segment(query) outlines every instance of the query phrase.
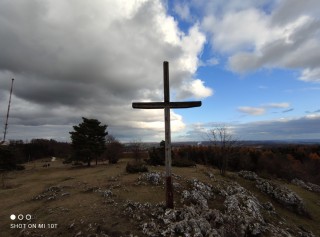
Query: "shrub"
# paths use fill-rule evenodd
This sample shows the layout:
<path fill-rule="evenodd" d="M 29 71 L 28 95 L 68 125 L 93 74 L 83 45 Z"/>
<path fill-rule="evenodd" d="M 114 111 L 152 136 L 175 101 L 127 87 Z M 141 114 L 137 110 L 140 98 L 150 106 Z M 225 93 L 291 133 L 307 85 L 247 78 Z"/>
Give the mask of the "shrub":
<path fill-rule="evenodd" d="M 172 165 L 172 166 L 179 167 L 193 167 L 197 164 L 194 161 L 186 159 L 179 158 L 175 158 L 174 160 L 173 158 Z"/>
<path fill-rule="evenodd" d="M 73 158 L 71 155 L 69 156 L 63 160 L 63 164 L 71 164 L 73 162 Z"/>
<path fill-rule="evenodd" d="M 0 170 L 23 170 L 24 168 L 24 166 L 23 165 L 19 165 L 17 164 L 17 160 L 14 156 L 14 151 L 11 147 L 7 146 L 0 146 Z"/>
<path fill-rule="evenodd" d="M 68 159 L 67 159 L 63 161 L 63 164 L 71 164 L 72 162 L 72 160 Z"/>
<path fill-rule="evenodd" d="M 16 170 L 25 170 L 25 166 L 20 164 L 16 165 Z"/>
<path fill-rule="evenodd" d="M 164 165 L 165 161 L 164 154 L 164 147 L 157 148 L 153 147 L 150 151 L 149 149 L 149 157 L 148 164 L 156 166 L 157 165 Z"/>
<path fill-rule="evenodd" d="M 143 162 L 139 161 L 135 161 L 131 162 L 128 162 L 126 167 L 126 171 L 129 173 L 135 173 L 144 172 L 148 172 L 148 168 L 147 167 Z"/>
<path fill-rule="evenodd" d="M 110 164 L 116 164 L 120 158 L 121 153 L 122 155 L 123 145 L 112 136 L 109 136 L 107 140 L 106 150 L 106 154 L 107 158 L 108 159 Z"/>

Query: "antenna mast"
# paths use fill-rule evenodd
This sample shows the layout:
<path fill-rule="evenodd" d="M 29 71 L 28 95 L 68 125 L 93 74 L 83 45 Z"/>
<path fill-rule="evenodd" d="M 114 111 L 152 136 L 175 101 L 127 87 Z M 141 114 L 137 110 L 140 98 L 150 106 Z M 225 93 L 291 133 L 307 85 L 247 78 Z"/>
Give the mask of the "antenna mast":
<path fill-rule="evenodd" d="M 9 113 L 10 109 L 11 99 L 13 88 L 13 84 L 14 80 L 12 77 L 12 80 L 10 94 L 9 100 L 7 113 L 6 118 L 5 129 L 4 133 L 3 142 L 5 142 L 7 130 L 8 124 Z"/>

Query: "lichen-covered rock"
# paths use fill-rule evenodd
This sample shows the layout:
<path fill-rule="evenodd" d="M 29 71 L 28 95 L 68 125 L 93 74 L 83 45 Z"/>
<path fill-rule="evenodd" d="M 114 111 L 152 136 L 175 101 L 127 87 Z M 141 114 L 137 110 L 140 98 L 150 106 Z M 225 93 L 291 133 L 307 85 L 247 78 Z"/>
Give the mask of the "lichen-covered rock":
<path fill-rule="evenodd" d="M 209 171 L 206 171 L 203 173 L 211 179 L 215 179 L 215 177 L 213 173 Z"/>
<path fill-rule="evenodd" d="M 294 179 L 290 182 L 301 187 L 307 190 L 312 191 L 311 187 L 310 187 L 303 181 L 299 179 L 296 178 Z"/>
<path fill-rule="evenodd" d="M 224 204 L 226 208 L 224 215 L 225 215 L 225 223 L 227 230 L 231 233 L 237 233 L 241 236 L 249 235 L 250 236 L 258 236 L 266 230 L 265 221 L 261 212 L 262 206 L 255 196 L 254 196 L 247 190 L 236 183 L 231 183 L 232 185 L 227 186 L 225 192 L 227 195 Z"/>
<path fill-rule="evenodd" d="M 208 208 L 208 204 L 207 200 L 202 193 L 195 190 L 193 190 L 190 192 L 187 190 L 183 190 L 181 197 L 182 195 L 181 202 L 183 203 L 187 203 L 187 202 L 191 203 L 195 205 L 197 205 L 203 208 Z"/>
<path fill-rule="evenodd" d="M 51 201 L 57 199 L 59 197 L 68 196 L 71 194 L 61 193 L 64 191 L 64 187 L 60 186 L 52 186 L 48 188 L 40 194 L 34 197 L 33 196 L 33 200 L 44 200 Z M 63 194 L 65 195 L 62 195 Z"/>
<path fill-rule="evenodd" d="M 185 190 L 182 192 L 181 197 L 181 201 L 182 203 L 186 203 L 188 202 L 206 209 L 208 208 L 208 204 L 207 200 L 212 198 L 213 196 L 212 187 L 203 183 L 196 179 L 192 179 L 190 182 L 192 186 L 192 190 L 191 191 Z"/>
<path fill-rule="evenodd" d="M 320 192 L 320 186 L 309 182 L 306 183 L 302 180 L 296 178 L 291 181 L 291 183 L 292 183 L 301 187 L 307 190 L 314 192 Z"/>
<path fill-rule="evenodd" d="M 237 183 L 236 182 L 232 182 L 226 187 L 225 191 L 227 195 L 228 196 L 236 194 L 241 193 L 247 194 L 248 192 L 245 188 L 241 186 Z"/>
<path fill-rule="evenodd" d="M 181 184 L 177 182 L 173 182 L 173 184 L 172 184 L 175 191 L 179 191 L 184 188 L 182 186 Z"/>
<path fill-rule="evenodd" d="M 294 192 L 287 188 L 261 178 L 256 181 L 256 187 L 263 192 L 270 196 L 275 200 L 280 203 L 285 207 L 299 214 L 304 215 L 308 215 L 308 213 L 302 199 Z"/>
<path fill-rule="evenodd" d="M 110 197 L 114 194 L 113 193 L 110 189 L 106 189 L 108 190 L 103 191 L 103 196 L 106 198 Z"/>
<path fill-rule="evenodd" d="M 163 174 L 159 172 L 150 172 L 146 173 L 143 173 L 138 179 L 138 181 L 142 182 L 145 181 L 149 183 L 149 184 L 156 185 L 163 185 L 164 183 L 164 181 Z"/>
<path fill-rule="evenodd" d="M 259 178 L 257 174 L 255 172 L 243 170 L 239 172 L 238 171 L 238 175 L 246 179 L 255 181 L 256 180 Z"/>
<path fill-rule="evenodd" d="M 264 209 L 271 212 L 275 212 L 275 209 L 272 203 L 270 202 L 265 202 L 267 203 L 263 203 L 262 205 Z"/>
<path fill-rule="evenodd" d="M 171 222 L 166 221 L 167 225 L 164 231 L 160 232 L 164 236 L 177 236 L 181 235 L 186 236 L 220 236 L 217 230 L 213 225 L 213 221 L 211 222 L 209 217 L 214 216 L 210 214 L 212 210 L 208 209 L 207 210 L 199 209 L 193 205 L 189 206 L 185 206 L 182 210 L 167 212 L 167 216 L 169 214 Z M 218 212 L 220 211 L 215 210 Z M 171 214 L 175 213 L 174 215 Z"/>
<path fill-rule="evenodd" d="M 226 181 L 220 180 L 216 182 L 214 186 L 202 182 L 196 179 L 192 179 L 187 182 L 188 189 L 185 188 L 180 194 L 183 207 L 172 209 L 166 209 L 164 203 L 159 204 L 141 203 L 131 201 L 127 201 L 123 207 L 123 214 L 137 221 L 143 234 L 147 236 L 178 236 L 191 237 L 195 236 L 202 237 L 255 236 L 272 236 L 279 237 L 300 236 L 313 237 L 312 233 L 298 228 L 292 229 L 287 228 L 287 226 L 275 224 L 265 220 L 263 214 L 272 215 L 275 213 L 273 205 L 269 202 L 261 204 L 257 198 L 249 191 L 235 182 Z M 208 205 L 209 201 L 214 202 L 217 197 L 224 199 L 222 210 L 213 209 Z M 267 190 L 276 190 L 273 185 L 269 183 Z"/>
<path fill-rule="evenodd" d="M 191 182 L 193 189 L 194 190 L 200 193 L 201 193 L 201 195 L 208 199 L 212 198 L 213 197 L 212 186 L 207 184 L 205 184 L 200 181 L 196 179 L 192 179 Z"/>

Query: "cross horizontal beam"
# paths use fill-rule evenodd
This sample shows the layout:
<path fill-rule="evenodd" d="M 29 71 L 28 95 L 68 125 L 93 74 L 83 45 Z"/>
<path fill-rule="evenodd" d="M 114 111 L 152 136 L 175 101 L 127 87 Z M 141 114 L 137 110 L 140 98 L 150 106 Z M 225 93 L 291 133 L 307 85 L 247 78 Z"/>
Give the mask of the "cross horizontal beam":
<path fill-rule="evenodd" d="M 200 107 L 202 103 L 200 102 L 202 101 L 187 101 L 185 102 L 133 102 L 132 105 L 133 108 L 146 109 L 158 109 L 169 108 L 176 109 L 183 108 Z"/>
<path fill-rule="evenodd" d="M 173 188 L 171 174 L 172 173 L 171 168 L 172 164 L 171 153 L 171 140 L 170 117 L 170 109 L 175 109 L 196 107 L 200 107 L 202 103 L 201 101 L 174 102 L 170 102 L 169 79 L 169 64 L 167 61 L 163 62 L 164 96 L 164 102 L 133 102 L 131 106 L 135 109 L 164 109 L 165 134 L 165 155 L 166 177 L 166 204 L 167 208 L 173 208 L 174 204 L 173 195 Z"/>

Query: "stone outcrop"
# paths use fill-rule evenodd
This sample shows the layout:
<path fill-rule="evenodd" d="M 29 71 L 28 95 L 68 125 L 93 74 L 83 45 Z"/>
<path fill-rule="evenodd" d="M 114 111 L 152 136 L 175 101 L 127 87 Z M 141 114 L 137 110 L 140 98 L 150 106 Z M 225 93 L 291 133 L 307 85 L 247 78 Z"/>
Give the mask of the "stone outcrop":
<path fill-rule="evenodd" d="M 258 179 L 256 182 L 256 187 L 261 191 L 267 194 L 273 198 L 275 200 L 280 203 L 285 207 L 301 215 L 308 215 L 308 213 L 305 206 L 303 201 L 296 193 L 285 187 L 264 179 Z"/>
<path fill-rule="evenodd" d="M 149 172 L 147 173 L 143 173 L 143 174 L 139 176 L 137 185 L 138 184 L 146 184 L 148 183 L 154 185 L 163 185 L 164 183 L 164 175 L 160 172 Z"/>
<path fill-rule="evenodd" d="M 301 187 L 305 189 L 313 192 L 317 192 L 320 193 L 320 186 L 309 182 L 305 182 L 302 180 L 298 179 L 294 179 L 290 182 Z"/>
<path fill-rule="evenodd" d="M 293 211 L 298 214 L 306 216 L 309 216 L 308 212 L 302 199 L 297 194 L 286 187 L 282 185 L 280 185 L 276 183 L 259 177 L 255 172 L 247 171 L 239 171 L 238 175 L 246 179 L 250 180 L 255 181 L 256 185 L 257 188 L 264 193 L 268 195 L 273 199 L 284 206 L 285 207 Z M 301 183 L 299 179 L 298 183 L 301 184 L 305 185 L 303 181 Z"/>
<path fill-rule="evenodd" d="M 211 179 L 205 178 L 209 183 L 194 178 L 190 179 L 172 174 L 175 193 L 175 209 L 166 209 L 164 203 L 153 204 L 136 202 L 119 198 L 118 193 L 120 189 L 126 190 L 126 185 L 121 183 L 121 179 L 112 179 L 110 184 L 101 187 L 91 186 L 86 183 L 76 183 L 72 186 L 51 186 L 33 199 L 38 200 L 55 200 L 61 198 L 68 198 L 74 191 L 70 195 L 68 188 L 76 189 L 81 192 L 101 195 L 103 199 L 103 205 L 107 205 L 117 211 L 122 210 L 120 215 L 130 219 L 131 224 L 138 226 L 138 231 L 146 236 L 192 236 L 203 237 L 256 236 L 261 237 L 265 236 L 286 237 L 292 236 L 307 237 L 315 237 L 312 233 L 301 227 L 286 223 L 285 219 L 280 217 L 270 201 L 262 203 L 254 194 L 235 181 L 234 177 L 227 179 Z M 261 178 L 253 172 L 247 171 L 242 171 L 237 175 L 252 181 L 252 186 L 256 185 L 258 189 L 269 196 L 274 200 L 297 213 L 305 215 L 306 211 L 302 199 L 289 189 L 274 182 Z M 164 185 L 164 172 L 151 172 L 141 174 L 136 183 L 140 185 L 159 186 Z M 65 227 L 76 234 L 81 233 L 79 236 L 89 233 L 96 233 L 107 234 L 102 228 L 99 232 L 94 223 L 86 229 L 80 227 L 83 222 L 77 223 L 73 221 Z M 71 211 L 63 207 L 48 209 L 49 213 L 58 213 Z"/>
<path fill-rule="evenodd" d="M 48 188 L 40 194 L 34 197 L 33 196 L 33 200 L 44 200 L 49 201 L 57 199 L 65 196 L 69 196 L 70 194 L 69 192 L 65 192 L 65 188 L 69 188 L 65 186 L 52 186 Z"/>
<path fill-rule="evenodd" d="M 305 236 L 312 237 L 312 233 L 303 230 L 299 235 L 293 233 L 298 233 L 297 230 L 289 230 L 268 222 L 264 217 L 265 214 L 274 216 L 275 210 L 273 206 L 269 201 L 262 205 L 254 195 L 236 182 L 216 181 L 215 185 L 207 184 L 196 179 L 187 180 L 185 185 L 180 184 L 180 187 L 189 187 L 179 192 L 181 207 L 173 209 L 166 209 L 164 203 L 155 204 L 127 201 L 123 207 L 123 214 L 132 218 L 140 223 L 141 231 L 148 236 L 211 236 L 216 237 L 239 236 Z M 211 207 L 210 204 L 215 202 L 217 198 L 224 199 L 223 204 L 223 208 L 219 210 Z M 149 177 L 159 177 L 152 174 L 144 174 L 145 180 L 158 180 Z M 152 182 L 156 185 L 158 181 Z"/>
<path fill-rule="evenodd" d="M 259 178 L 257 174 L 255 172 L 243 170 L 239 172 L 238 171 L 238 175 L 246 179 L 255 181 L 256 180 Z"/>

